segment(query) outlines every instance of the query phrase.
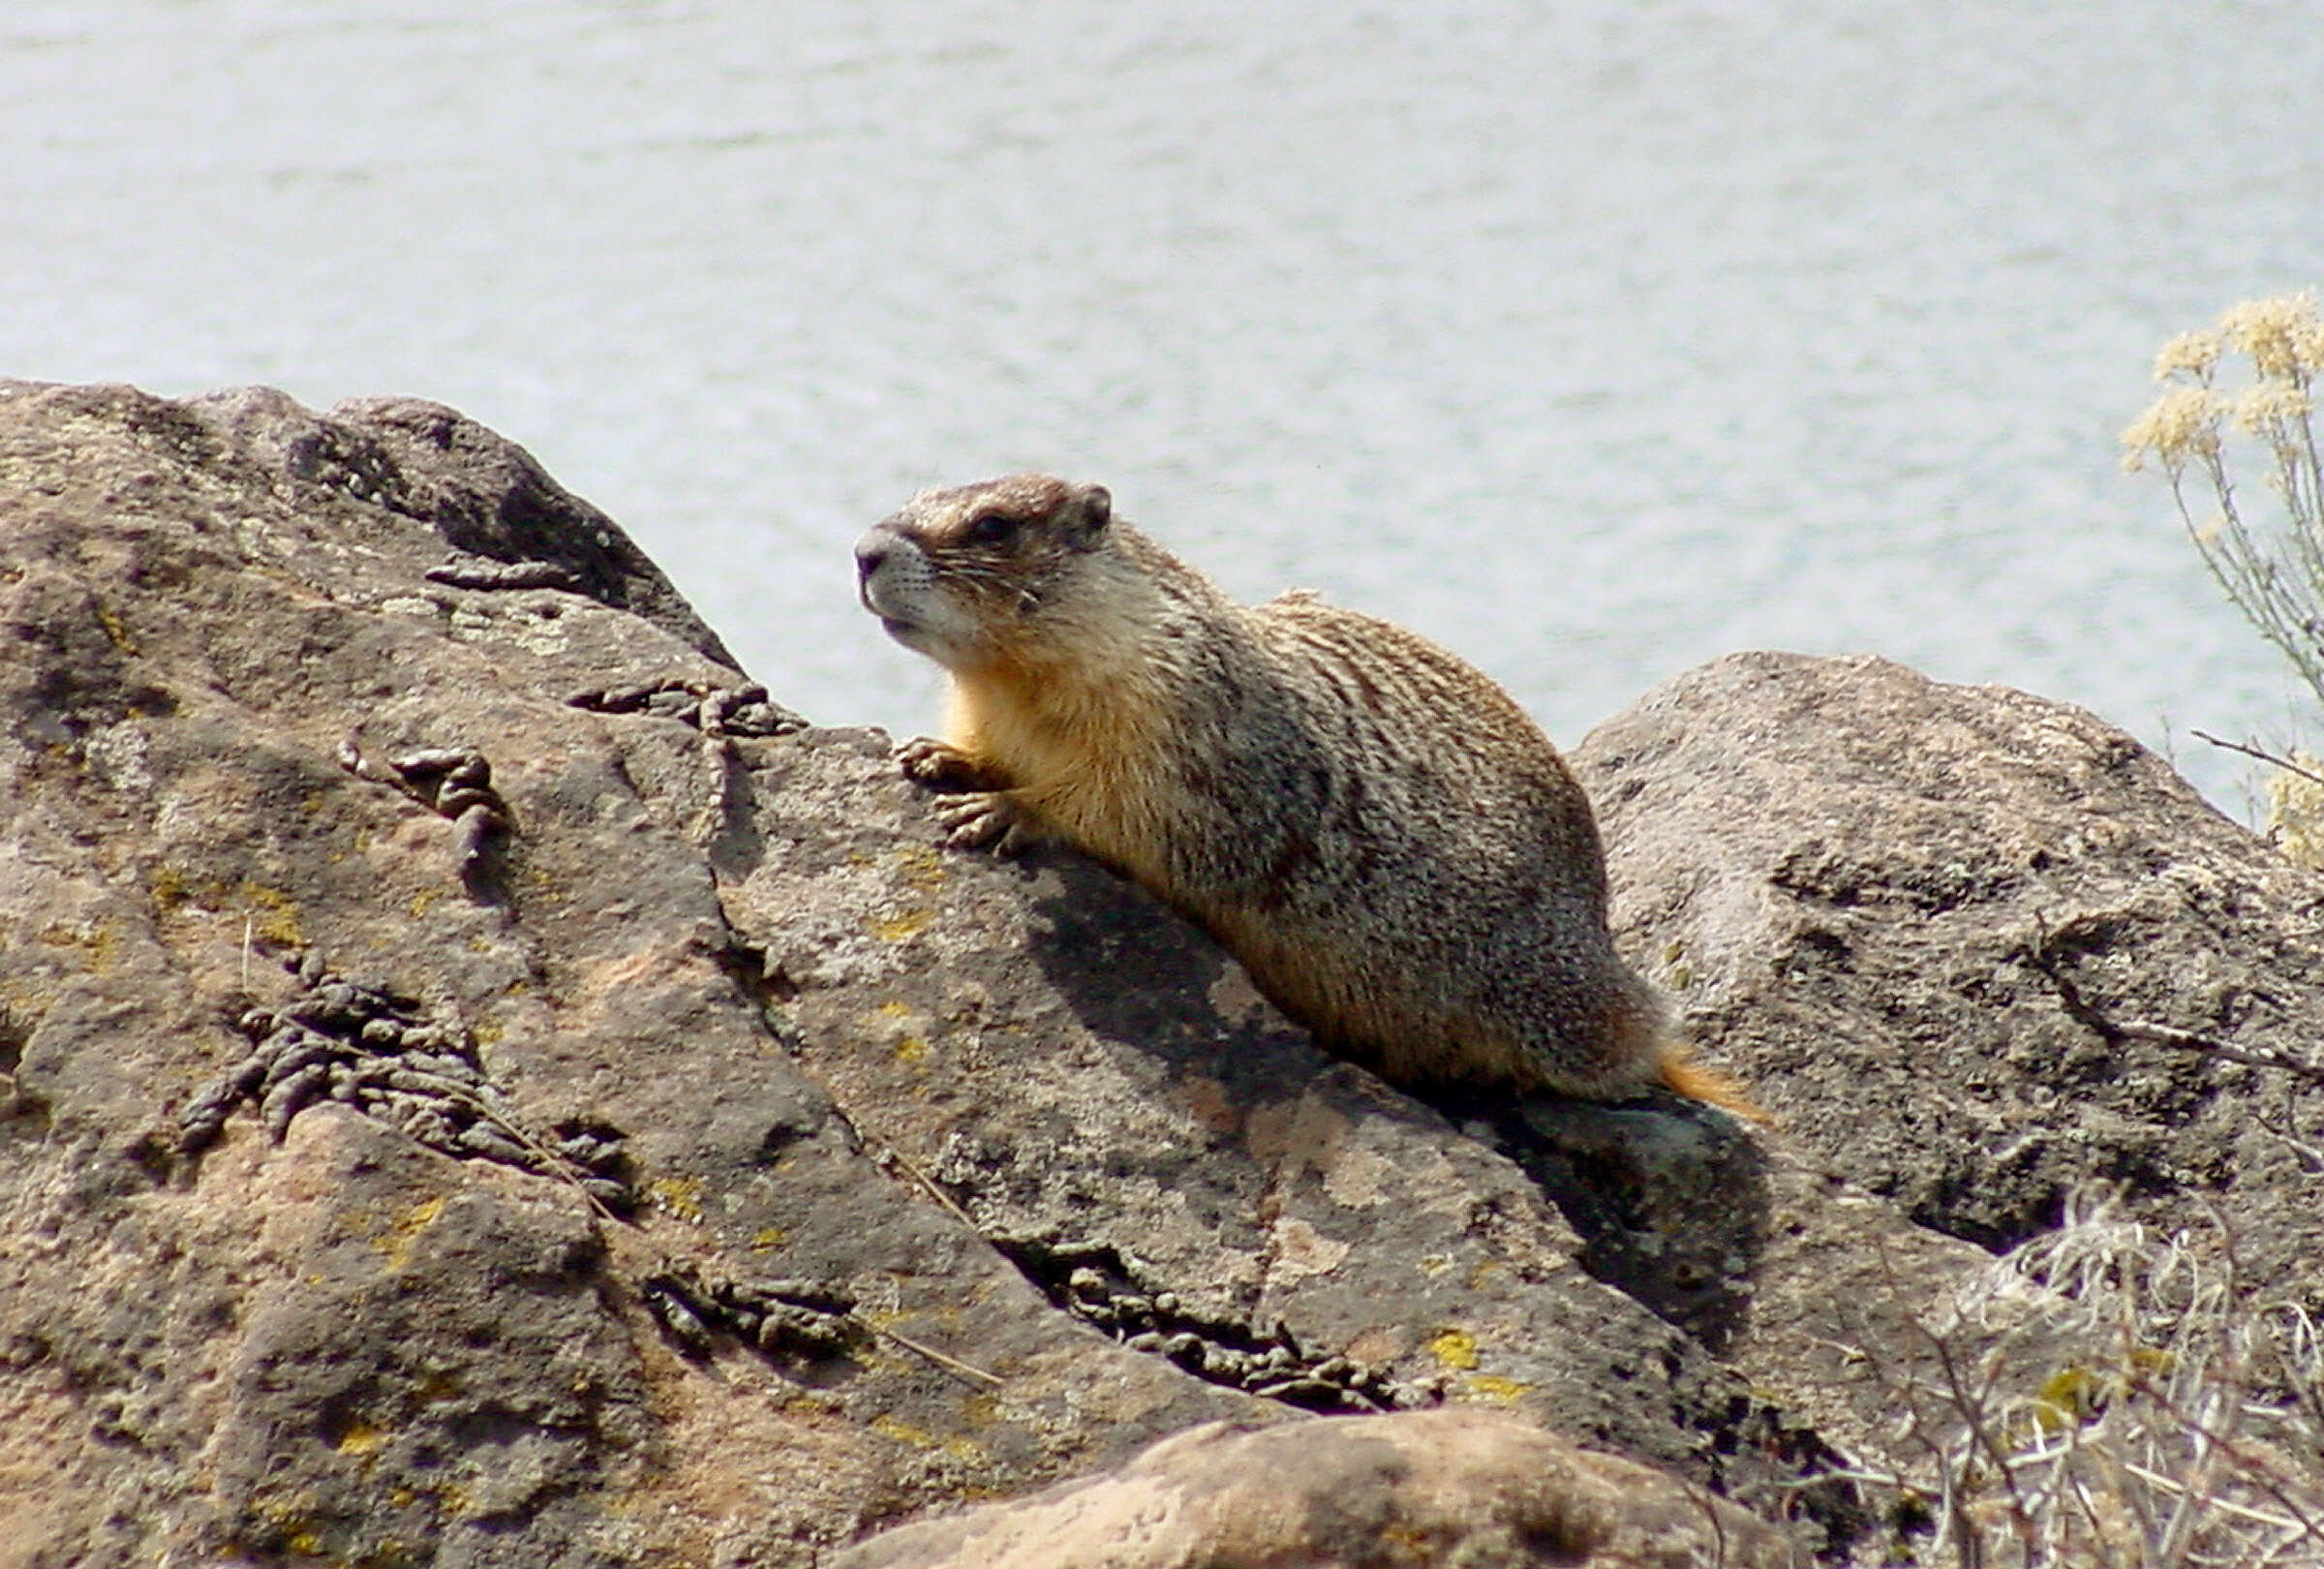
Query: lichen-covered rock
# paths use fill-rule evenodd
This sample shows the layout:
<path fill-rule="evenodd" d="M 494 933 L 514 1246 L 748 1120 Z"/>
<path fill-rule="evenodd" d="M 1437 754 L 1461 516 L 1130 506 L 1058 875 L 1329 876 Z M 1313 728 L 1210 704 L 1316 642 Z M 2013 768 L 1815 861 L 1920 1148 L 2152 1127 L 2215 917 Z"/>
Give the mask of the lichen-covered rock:
<path fill-rule="evenodd" d="M 2324 1110 L 2315 1048 L 2324 1012 L 2324 882 L 2210 807 L 2157 757 L 2089 712 L 2005 689 L 1947 686 L 1882 660 L 1732 655 L 1670 682 L 1591 734 L 1575 758 L 1599 804 L 1630 937 L 1689 1009 L 1691 1024 L 1778 1106 L 1789 1139 L 1927 1227 L 2000 1249 L 2056 1222 L 2064 1193 L 2092 1178 L 2123 1183 L 2145 1213 L 2164 1213 L 2200 1193 L 2225 1204 L 2258 1281 L 2302 1281 L 2324 1308 L 2324 1174 L 2303 1151 Z M 2139 1025 L 2211 1039 L 2164 1043 Z"/>
<path fill-rule="evenodd" d="M 2071 1192 L 2109 1188 L 2159 1236 L 2192 1228 L 2234 1248 L 2213 1264 L 2253 1298 L 2324 1312 L 2324 882 L 2210 807 L 2156 756 L 2087 711 L 2003 688 L 1947 686 L 1882 660 L 1734 654 L 1670 681 L 1594 731 L 1573 754 L 1605 832 L 1622 940 L 1681 1001 L 1693 1031 L 1780 1115 L 1779 1144 L 1797 1154 L 1752 1269 L 1752 1309 L 1725 1353 L 1853 1453 L 1893 1445 L 1898 1377 L 1933 1356 L 1922 1323 L 1947 1316 L 1946 1281 L 2056 1225 Z M 2021 1386 L 2060 1371 L 2030 1361 L 2007 1371 Z"/>
<path fill-rule="evenodd" d="M 2316 1008 L 2316 887 L 2073 710 L 1841 661 L 1730 661 L 1600 731 L 1578 758 L 1604 805 L 1626 939 L 1785 1121 L 1759 1134 L 1698 1107 L 1404 1094 L 1315 1049 L 1207 938 L 1073 854 L 955 855 L 875 731 L 810 728 L 751 682 L 622 532 L 503 440 L 437 405 L 372 399 L 321 415 L 259 389 L 173 403 L 119 387 L 0 386 L 0 1564 L 810 1565 L 855 1542 L 865 1564 L 960 1536 L 948 1506 L 1114 1473 L 1012 1520 L 1153 1489 L 1219 1543 L 1319 1542 L 1331 1521 L 1474 1523 L 1460 1562 L 1556 1562 L 1555 1552 L 1693 1552 L 1656 1521 L 1716 1520 L 1733 1555 L 1777 1540 L 1702 1499 L 1717 1492 L 1824 1562 L 1876 1561 L 1914 1521 L 1828 1472 L 1911 1466 L 1867 1367 L 1925 1366 L 1928 1319 L 2088 1172 L 2128 1174 L 2154 1215 L 2204 1192 L 2268 1241 L 2249 1254 L 2277 1287 L 2313 1287 L 2314 1081 L 2104 1033 L 2141 1020 L 2288 1051 Z M 1238 1469 L 1298 1479 L 1299 1520 L 1264 1486 L 1205 1490 Z"/>
<path fill-rule="evenodd" d="M 876 1162 L 771 1023 L 757 961 L 724 921 L 713 861 L 759 852 L 733 803 L 761 756 L 824 747 L 741 680 L 677 598 L 600 515 L 564 500 L 520 452 L 433 405 L 362 404 L 324 419 L 262 391 L 170 404 L 126 388 L 0 390 L 0 1560 L 80 1566 L 238 1553 L 250 1560 L 471 1564 L 800 1561 L 875 1523 L 966 1491 L 1006 1491 L 1126 1454 L 1145 1438 L 1204 1418 L 1271 1409 L 1132 1351 L 1053 1309 L 1018 1270 L 918 1186 Z M 515 518 L 569 569 L 560 586 L 467 587 L 427 576 L 486 519 Z M 474 844 L 459 819 L 481 797 L 505 818 Z"/>
<path fill-rule="evenodd" d="M 940 856 L 924 805 L 871 732 L 808 731 L 745 678 L 621 533 L 507 444 L 435 405 L 368 401 L 321 416 L 264 390 L 170 403 L 125 388 L 0 388 L 0 1071 L 7 1074 L 0 1136 L 0 1503 L 15 1562 L 107 1564 L 231 1553 L 257 1562 L 793 1562 L 937 1502 L 1034 1488 L 1208 1418 L 1262 1423 L 1453 1399 L 1502 1405 L 1767 1500 L 1820 1452 L 1686 1335 L 1576 1266 L 1571 1229 L 1516 1166 L 1444 1119 L 1313 1051 L 1203 938 L 1086 862 Z"/>

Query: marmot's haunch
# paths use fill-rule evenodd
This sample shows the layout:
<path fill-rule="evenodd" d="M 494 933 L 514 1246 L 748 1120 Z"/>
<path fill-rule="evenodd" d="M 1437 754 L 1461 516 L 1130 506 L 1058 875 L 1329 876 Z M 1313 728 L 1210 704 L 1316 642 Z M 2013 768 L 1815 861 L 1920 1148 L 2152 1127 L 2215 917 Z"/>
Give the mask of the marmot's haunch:
<path fill-rule="evenodd" d="M 1271 1000 L 1331 1049 L 1404 1084 L 1490 1083 L 1615 1100 L 1659 1085 L 1752 1117 L 1762 1116 L 1730 1081 L 1687 1060 L 1661 996 L 1619 959 L 1608 937 L 1604 854 L 1586 796 L 1544 734 L 1495 683 L 1445 651 L 1395 626 L 1297 594 L 1242 607 L 1112 512 L 1106 489 L 1031 475 L 922 493 L 857 543 L 862 600 L 897 639 L 950 670 L 954 704 L 946 738 L 899 749 L 907 775 L 954 792 L 938 805 L 954 846 L 1002 848 L 1053 835 L 1115 866 L 1212 932 Z"/>

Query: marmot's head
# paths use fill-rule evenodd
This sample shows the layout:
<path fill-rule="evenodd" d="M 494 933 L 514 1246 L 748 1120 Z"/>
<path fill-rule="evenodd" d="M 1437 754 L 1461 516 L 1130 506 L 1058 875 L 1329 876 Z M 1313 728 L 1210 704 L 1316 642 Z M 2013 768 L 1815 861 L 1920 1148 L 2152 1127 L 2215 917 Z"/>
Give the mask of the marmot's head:
<path fill-rule="evenodd" d="M 1011 658 L 1036 639 L 1055 635 L 1035 624 L 1069 600 L 1081 568 L 1107 543 L 1112 514 L 1110 493 L 1100 485 L 1073 483 L 1040 475 L 1015 475 L 971 485 L 925 491 L 864 535 L 855 546 L 861 600 L 897 640 L 955 670 Z"/>

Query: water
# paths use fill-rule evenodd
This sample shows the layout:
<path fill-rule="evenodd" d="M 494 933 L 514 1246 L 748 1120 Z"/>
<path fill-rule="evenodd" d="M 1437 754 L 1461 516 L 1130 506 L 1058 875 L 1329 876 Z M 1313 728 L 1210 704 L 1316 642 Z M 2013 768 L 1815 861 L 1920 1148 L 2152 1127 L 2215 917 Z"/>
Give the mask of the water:
<path fill-rule="evenodd" d="M 1245 598 L 1299 584 L 1416 627 L 1483 664 L 1566 742 L 1662 679 L 1728 649 L 1872 650 L 1950 680 L 2000 681 L 2084 703 L 2164 748 L 2231 807 L 2243 767 L 2185 732 L 2284 733 L 2296 697 L 2277 660 L 2216 597 L 2156 479 L 2118 473 L 2114 435 L 2145 401 L 2152 350 L 2237 298 L 2324 280 L 2324 38 L 2312 4 L 1585 0 L 1561 5 L 889 4 L 306 4 L 229 0 L 15 0 L 0 22 L 0 373 L 188 391 L 263 381 L 315 404 L 390 391 L 448 401 L 514 438 L 630 530 L 777 694 L 823 722 L 926 727 L 938 681 L 852 604 L 847 544 L 914 487 L 1034 466 L 1108 482 L 1120 508 Z"/>

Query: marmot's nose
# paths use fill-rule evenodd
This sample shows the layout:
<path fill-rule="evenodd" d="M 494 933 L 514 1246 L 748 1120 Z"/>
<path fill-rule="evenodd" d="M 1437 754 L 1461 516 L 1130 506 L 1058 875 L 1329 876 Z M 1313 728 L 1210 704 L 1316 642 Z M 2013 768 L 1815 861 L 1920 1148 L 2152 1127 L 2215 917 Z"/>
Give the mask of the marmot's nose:
<path fill-rule="evenodd" d="M 889 538 L 875 528 L 860 538 L 853 548 L 860 579 L 868 579 L 888 556 L 891 546 Z"/>

